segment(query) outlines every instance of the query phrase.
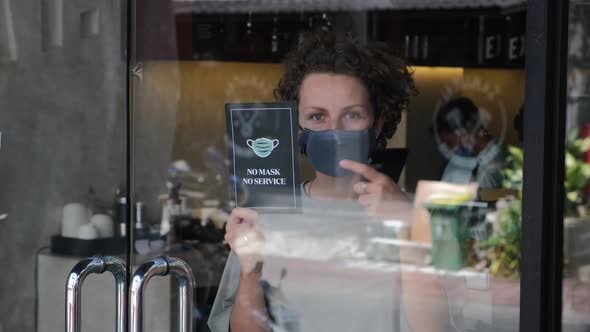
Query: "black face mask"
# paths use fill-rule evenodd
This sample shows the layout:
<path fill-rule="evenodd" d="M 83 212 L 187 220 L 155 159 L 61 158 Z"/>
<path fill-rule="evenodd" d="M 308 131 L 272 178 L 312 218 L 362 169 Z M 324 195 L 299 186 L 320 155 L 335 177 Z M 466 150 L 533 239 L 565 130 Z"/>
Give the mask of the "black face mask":
<path fill-rule="evenodd" d="M 299 140 L 302 153 L 305 155 L 316 170 L 326 175 L 338 177 L 351 175 L 351 172 L 339 166 L 339 162 L 344 159 L 351 160 L 367 164 L 371 152 L 373 152 L 376 141 L 373 128 L 361 130 L 335 130 L 313 131 L 309 129 L 303 129 Z"/>

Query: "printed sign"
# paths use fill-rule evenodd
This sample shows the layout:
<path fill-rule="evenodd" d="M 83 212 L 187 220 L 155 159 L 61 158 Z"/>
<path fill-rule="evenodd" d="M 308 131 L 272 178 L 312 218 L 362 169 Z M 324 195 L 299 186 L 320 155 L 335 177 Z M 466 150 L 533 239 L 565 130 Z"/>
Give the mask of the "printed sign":
<path fill-rule="evenodd" d="M 293 102 L 261 102 L 259 103 L 227 103 L 225 106 L 228 140 L 232 193 L 237 207 L 249 207 L 274 211 L 297 210 L 301 204 L 298 162 L 299 149 L 297 135 L 297 104 Z"/>

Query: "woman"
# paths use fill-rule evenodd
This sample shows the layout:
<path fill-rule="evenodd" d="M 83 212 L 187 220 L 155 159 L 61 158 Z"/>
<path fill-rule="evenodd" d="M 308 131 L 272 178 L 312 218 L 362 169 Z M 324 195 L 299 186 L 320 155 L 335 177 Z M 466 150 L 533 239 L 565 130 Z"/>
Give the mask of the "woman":
<path fill-rule="evenodd" d="M 279 100 L 297 100 L 299 109 L 300 142 L 304 153 L 315 170 L 315 177 L 303 184 L 304 204 L 317 204 L 331 210 L 335 202 L 350 202 L 371 217 L 409 220 L 411 205 L 397 185 L 386 176 L 367 165 L 369 154 L 374 147 L 385 147 L 385 141 L 393 135 L 411 95 L 415 92 L 412 76 L 404 62 L 380 49 L 361 45 L 351 38 L 323 32 L 307 36 L 299 48 L 288 55 L 285 61 L 285 72 L 275 92 Z M 209 321 L 212 331 L 271 331 L 276 314 L 269 306 L 265 284 L 261 282 L 263 260 L 259 250 L 265 239 L 259 227 L 260 216 L 253 209 L 237 208 L 232 211 L 226 230 L 226 240 L 232 249 Z M 415 312 L 406 308 L 406 316 L 411 319 Z M 424 325 L 424 330 L 436 331 L 435 327 Z M 428 319 L 437 322 L 436 328 L 441 327 L 439 318 Z M 305 213 L 300 218 L 303 223 L 306 217 Z M 416 332 L 420 327 L 412 325 Z"/>

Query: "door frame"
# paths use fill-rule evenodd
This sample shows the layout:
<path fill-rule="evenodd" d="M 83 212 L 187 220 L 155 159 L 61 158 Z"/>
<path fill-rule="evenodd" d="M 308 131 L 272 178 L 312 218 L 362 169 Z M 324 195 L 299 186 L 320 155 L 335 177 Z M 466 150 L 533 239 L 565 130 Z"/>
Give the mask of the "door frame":
<path fill-rule="evenodd" d="M 566 85 L 569 6 L 569 0 L 529 0 L 527 6 L 525 76 L 524 131 L 523 147 L 524 151 L 523 183 L 520 312 L 520 331 L 561 331 L 562 324 L 563 232 L 565 140 L 566 96 Z"/>
<path fill-rule="evenodd" d="M 519 331 L 561 331 L 562 324 L 563 232 L 565 134 L 566 101 L 569 0 L 527 0 L 525 74 L 525 95 L 523 123 L 524 132 L 523 139 L 524 156 L 523 177 L 521 269 Z M 133 202 L 131 195 L 133 184 L 133 106 L 132 95 L 134 78 L 131 72 L 135 65 L 135 22 L 136 0 L 126 0 L 127 34 L 127 170 L 127 201 Z M 127 231 L 129 241 L 127 246 L 126 257 L 131 258 L 132 237 L 131 210 L 129 207 Z M 128 272 L 128 285 L 130 276 Z"/>

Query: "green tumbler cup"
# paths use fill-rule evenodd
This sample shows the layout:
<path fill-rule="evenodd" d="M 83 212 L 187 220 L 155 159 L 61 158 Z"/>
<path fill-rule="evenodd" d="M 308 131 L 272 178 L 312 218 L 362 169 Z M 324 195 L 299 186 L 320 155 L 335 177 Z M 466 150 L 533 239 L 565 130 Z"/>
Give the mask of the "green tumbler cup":
<path fill-rule="evenodd" d="M 461 270 L 464 266 L 465 252 L 466 231 L 470 210 L 469 206 L 462 204 L 439 204 L 427 203 L 423 205 L 430 213 L 432 245 L 432 257 L 434 266 L 438 269 L 453 271 Z"/>

